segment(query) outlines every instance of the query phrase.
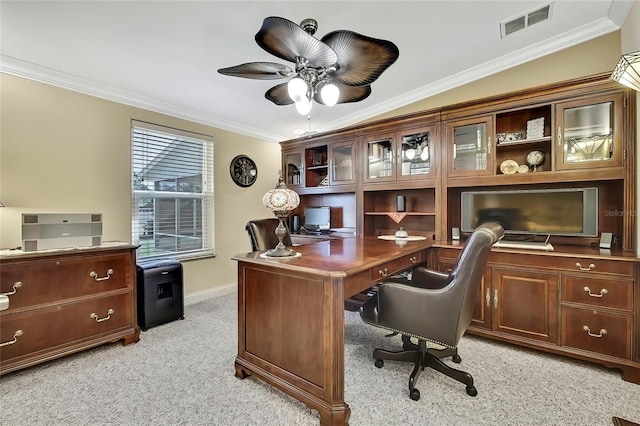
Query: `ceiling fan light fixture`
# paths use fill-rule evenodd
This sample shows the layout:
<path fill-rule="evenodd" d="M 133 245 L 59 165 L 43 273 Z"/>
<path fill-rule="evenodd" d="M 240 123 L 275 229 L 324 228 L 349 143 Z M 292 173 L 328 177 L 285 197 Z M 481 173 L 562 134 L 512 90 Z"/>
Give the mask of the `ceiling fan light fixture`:
<path fill-rule="evenodd" d="M 311 110 L 312 106 L 312 101 L 305 96 L 300 100 L 295 102 L 295 105 L 296 109 L 300 115 L 308 115 Z"/>
<path fill-rule="evenodd" d="M 416 152 L 414 148 L 410 148 L 405 151 L 405 155 L 408 160 L 412 160 L 415 158 Z"/>
<path fill-rule="evenodd" d="M 288 93 L 291 99 L 296 103 L 301 101 L 306 98 L 308 89 L 307 83 L 300 77 L 296 76 L 288 82 L 287 87 Z"/>
<path fill-rule="evenodd" d="M 332 83 L 327 83 L 321 88 L 320 95 L 324 104 L 330 107 L 336 105 L 340 95 L 340 91 L 336 85 Z"/>

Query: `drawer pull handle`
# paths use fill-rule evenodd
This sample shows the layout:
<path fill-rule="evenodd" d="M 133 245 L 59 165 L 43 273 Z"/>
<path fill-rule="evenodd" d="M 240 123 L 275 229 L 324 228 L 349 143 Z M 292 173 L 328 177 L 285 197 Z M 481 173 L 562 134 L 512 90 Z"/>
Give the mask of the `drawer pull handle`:
<path fill-rule="evenodd" d="M 113 269 L 109 268 L 106 273 L 106 276 L 102 277 L 99 278 L 97 273 L 94 271 L 90 272 L 89 276 L 90 275 L 96 281 L 101 281 L 108 280 L 113 273 L 114 273 Z"/>
<path fill-rule="evenodd" d="M 0 344 L 0 347 L 11 345 L 17 342 L 18 339 L 17 338 L 23 335 L 23 331 L 21 330 L 17 330 L 13 335 L 13 339 L 10 341 L 5 342 Z"/>
<path fill-rule="evenodd" d="M 603 297 L 604 295 L 608 293 L 608 291 L 605 287 L 605 289 L 601 289 L 599 294 L 596 294 L 592 293 L 589 287 L 585 286 L 583 289 L 584 291 L 588 293 L 589 296 L 599 298 Z"/>
<path fill-rule="evenodd" d="M 411 256 L 413 257 L 410 257 L 410 262 L 413 264 L 417 263 L 417 258 L 415 256 Z"/>
<path fill-rule="evenodd" d="M 491 293 L 489 288 L 487 288 L 485 292 L 485 299 L 486 307 L 489 308 L 490 308 L 491 297 Z"/>
<path fill-rule="evenodd" d="M 12 287 L 12 291 L 11 292 L 3 293 L 2 295 L 6 296 L 10 296 L 11 295 L 16 294 L 18 288 L 21 288 L 23 284 L 21 281 L 16 281 Z"/>
<path fill-rule="evenodd" d="M 499 296 L 498 289 L 494 289 L 494 309 L 496 309 L 498 308 L 498 304 Z"/>
<path fill-rule="evenodd" d="M 381 270 L 379 270 L 379 272 L 380 276 L 385 277 L 388 275 L 388 270 L 389 269 L 385 268 Z"/>
<path fill-rule="evenodd" d="M 588 267 L 582 267 L 582 266 L 579 262 L 575 262 L 577 263 L 575 264 L 578 269 L 582 271 L 590 271 L 596 267 L 593 263 L 588 265 Z"/>
<path fill-rule="evenodd" d="M 90 316 L 90 318 L 94 319 L 95 321 L 99 323 L 100 322 L 106 321 L 110 319 L 112 314 L 114 313 L 114 309 L 109 309 L 107 312 L 107 316 L 103 318 L 99 318 L 97 314 L 96 313 L 92 313 Z"/>
<path fill-rule="evenodd" d="M 589 336 L 599 338 L 603 337 L 606 333 L 607 335 L 607 330 L 605 329 L 601 329 L 599 333 L 600 334 L 591 333 L 591 331 L 589 327 L 585 325 L 584 327 L 583 325 L 583 330 L 586 331 Z"/>

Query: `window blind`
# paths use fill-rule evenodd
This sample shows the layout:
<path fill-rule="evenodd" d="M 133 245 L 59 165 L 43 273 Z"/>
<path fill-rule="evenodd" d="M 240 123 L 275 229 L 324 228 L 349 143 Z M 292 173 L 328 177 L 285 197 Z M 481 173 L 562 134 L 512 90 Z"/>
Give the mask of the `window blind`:
<path fill-rule="evenodd" d="M 213 207 L 214 203 L 213 182 L 213 141 L 200 135 L 133 121 L 132 131 L 132 242 L 140 246 L 137 251 L 137 258 L 142 259 L 169 257 L 181 259 L 214 255 Z"/>

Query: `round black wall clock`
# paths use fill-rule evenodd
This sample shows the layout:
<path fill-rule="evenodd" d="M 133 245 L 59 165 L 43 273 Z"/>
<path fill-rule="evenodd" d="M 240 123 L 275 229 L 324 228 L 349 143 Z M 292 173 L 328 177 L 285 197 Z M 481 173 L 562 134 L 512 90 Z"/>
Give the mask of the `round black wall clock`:
<path fill-rule="evenodd" d="M 233 181 L 238 185 L 242 187 L 249 187 L 257 180 L 257 167 L 254 161 L 245 155 L 239 155 L 234 157 L 230 165 L 230 174 Z"/>

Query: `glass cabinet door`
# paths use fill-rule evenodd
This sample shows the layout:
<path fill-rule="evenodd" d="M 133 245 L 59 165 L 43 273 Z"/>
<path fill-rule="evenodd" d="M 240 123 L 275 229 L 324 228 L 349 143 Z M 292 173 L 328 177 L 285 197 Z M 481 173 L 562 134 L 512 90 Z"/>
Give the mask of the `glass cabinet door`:
<path fill-rule="evenodd" d="M 399 180 L 409 177 L 426 177 L 434 172 L 432 153 L 434 132 L 431 128 L 426 129 L 419 129 L 416 133 L 410 134 L 405 134 L 398 137 L 399 143 L 399 157 L 400 155 L 399 167 L 397 175 Z"/>
<path fill-rule="evenodd" d="M 618 123 L 622 121 L 622 94 L 613 96 L 604 96 L 557 105 L 557 122 L 556 147 L 558 168 L 570 169 L 599 166 L 597 167 L 621 166 L 622 139 Z"/>
<path fill-rule="evenodd" d="M 330 185 L 336 185 L 353 183 L 354 179 L 353 158 L 353 145 L 350 143 L 347 144 L 331 146 L 330 151 Z"/>
<path fill-rule="evenodd" d="M 483 119 L 464 120 L 448 123 L 449 155 L 449 162 L 448 175 L 478 175 L 491 174 L 493 166 L 491 136 L 493 132 L 492 117 L 487 117 Z"/>
<path fill-rule="evenodd" d="M 285 183 L 289 186 L 304 186 L 303 175 L 304 177 L 304 162 L 303 164 L 304 155 L 303 151 L 284 152 L 284 162 L 285 168 L 283 171 L 283 178 Z"/>
<path fill-rule="evenodd" d="M 383 138 L 378 138 L 367 141 L 366 175 L 365 179 L 369 181 L 389 181 L 395 179 L 394 172 L 394 154 L 393 137 L 385 137 Z"/>

